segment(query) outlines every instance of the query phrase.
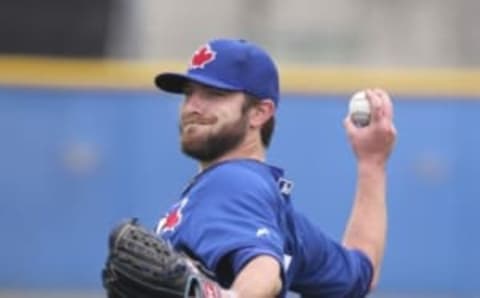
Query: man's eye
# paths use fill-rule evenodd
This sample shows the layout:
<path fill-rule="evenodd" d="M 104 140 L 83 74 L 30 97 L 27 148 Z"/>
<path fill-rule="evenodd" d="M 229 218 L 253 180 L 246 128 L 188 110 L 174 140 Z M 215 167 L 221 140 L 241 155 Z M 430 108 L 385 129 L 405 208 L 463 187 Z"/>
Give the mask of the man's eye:
<path fill-rule="evenodd" d="M 188 96 L 192 94 L 193 91 L 191 87 L 186 87 L 183 89 L 183 93 Z"/>
<path fill-rule="evenodd" d="M 220 90 L 210 90 L 209 93 L 210 96 L 220 97 L 224 97 L 227 96 L 228 92 L 227 92 Z"/>

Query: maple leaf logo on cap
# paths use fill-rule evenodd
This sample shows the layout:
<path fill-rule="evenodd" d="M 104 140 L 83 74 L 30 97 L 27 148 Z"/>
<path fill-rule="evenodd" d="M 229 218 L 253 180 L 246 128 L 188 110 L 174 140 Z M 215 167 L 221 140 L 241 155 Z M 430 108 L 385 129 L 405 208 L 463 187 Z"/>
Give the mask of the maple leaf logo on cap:
<path fill-rule="evenodd" d="M 194 54 L 191 60 L 190 67 L 190 69 L 204 68 L 205 65 L 215 60 L 216 54 L 216 52 L 211 49 L 209 44 L 206 44 L 198 49 Z"/>

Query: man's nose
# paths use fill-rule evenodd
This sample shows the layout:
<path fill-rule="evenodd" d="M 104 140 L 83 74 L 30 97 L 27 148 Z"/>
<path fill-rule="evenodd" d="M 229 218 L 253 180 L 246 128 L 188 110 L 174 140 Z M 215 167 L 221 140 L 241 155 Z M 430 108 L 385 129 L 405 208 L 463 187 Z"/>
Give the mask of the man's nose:
<path fill-rule="evenodd" d="M 205 106 L 205 102 L 197 92 L 193 92 L 193 93 L 186 95 L 184 101 L 183 105 L 185 110 L 189 112 L 202 112 Z"/>

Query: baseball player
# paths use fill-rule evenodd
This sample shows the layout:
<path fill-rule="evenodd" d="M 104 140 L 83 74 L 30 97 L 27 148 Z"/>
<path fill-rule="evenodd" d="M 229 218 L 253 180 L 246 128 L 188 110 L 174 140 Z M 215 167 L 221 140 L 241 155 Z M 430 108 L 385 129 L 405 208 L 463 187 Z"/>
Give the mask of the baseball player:
<path fill-rule="evenodd" d="M 276 112 L 280 102 L 278 72 L 272 58 L 262 49 L 249 41 L 233 39 L 215 39 L 201 46 L 193 54 L 186 74 L 162 73 L 155 78 L 156 85 L 164 91 L 183 94 L 184 100 L 181 106 L 179 127 L 183 152 L 199 162 L 200 170 L 181 194 L 178 201 L 159 222 L 156 231 L 156 236 L 202 266 L 205 278 L 195 279 L 200 286 L 200 293 L 196 296 L 188 289 L 184 297 L 285 297 L 288 291 L 298 292 L 302 297 L 363 297 L 377 284 L 383 255 L 386 233 L 386 164 L 395 140 L 392 104 L 387 92 L 377 89 L 367 89 L 366 93 L 372 107 L 371 124 L 361 128 L 354 126 L 348 117 L 343 121 L 357 161 L 358 180 L 353 209 L 342 242 L 338 243 L 328 237 L 308 219 L 295 209 L 290 198 L 293 184 L 284 174 L 283 169 L 266 163 L 266 153 L 274 129 Z M 167 258 L 162 243 L 157 250 L 162 254 L 159 258 Z"/>

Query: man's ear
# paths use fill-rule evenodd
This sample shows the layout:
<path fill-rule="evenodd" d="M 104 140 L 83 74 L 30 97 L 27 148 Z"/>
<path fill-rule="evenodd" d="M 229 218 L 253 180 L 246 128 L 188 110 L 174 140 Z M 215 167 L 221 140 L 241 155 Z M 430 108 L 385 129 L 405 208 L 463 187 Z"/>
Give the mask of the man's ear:
<path fill-rule="evenodd" d="M 270 99 L 263 99 L 258 102 L 258 104 L 253 107 L 250 111 L 250 126 L 253 128 L 259 128 L 263 126 L 271 117 L 273 117 L 276 108 L 274 102 Z"/>

